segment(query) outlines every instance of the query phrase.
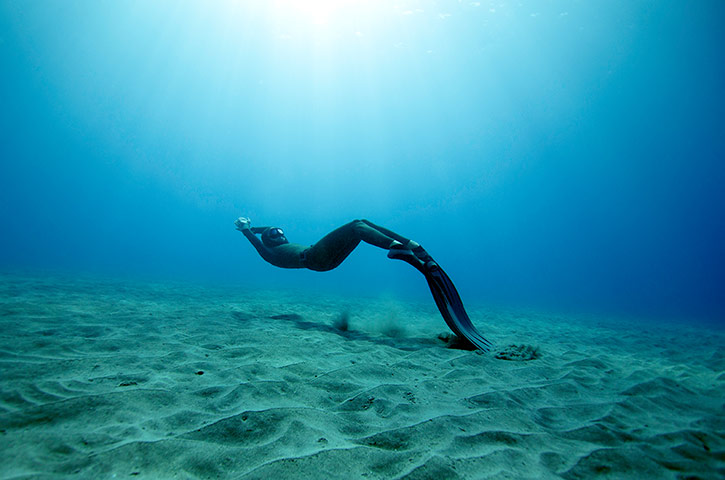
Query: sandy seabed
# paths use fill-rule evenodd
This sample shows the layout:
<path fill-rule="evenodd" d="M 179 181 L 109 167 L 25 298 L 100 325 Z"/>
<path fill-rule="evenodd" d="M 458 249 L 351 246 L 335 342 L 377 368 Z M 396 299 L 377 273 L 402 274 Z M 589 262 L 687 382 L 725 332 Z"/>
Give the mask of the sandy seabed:
<path fill-rule="evenodd" d="M 201 288 L 196 286 L 34 276 L 0 275 L 0 479 L 103 478 L 195 479 L 338 478 L 472 479 L 565 478 L 668 479 L 725 478 L 725 334 L 714 328 L 469 308 L 472 319 L 499 350 L 512 344 L 538 346 L 541 358 L 522 362 L 498 359 L 494 355 L 446 348 L 436 335 L 448 330 L 432 304 L 409 304 L 382 299 L 305 296 L 300 293 Z M 349 331 L 334 327 L 348 317 Z"/>

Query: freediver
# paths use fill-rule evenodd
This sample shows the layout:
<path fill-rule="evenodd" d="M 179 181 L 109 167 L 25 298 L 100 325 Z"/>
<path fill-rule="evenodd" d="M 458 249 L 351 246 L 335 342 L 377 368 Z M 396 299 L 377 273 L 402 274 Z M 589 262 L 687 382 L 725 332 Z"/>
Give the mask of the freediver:
<path fill-rule="evenodd" d="M 420 271 L 426 278 L 438 308 L 450 328 L 473 347 L 488 351 L 491 345 L 472 325 L 456 289 L 451 280 L 420 244 L 367 220 L 354 220 L 332 231 L 314 244 L 310 246 L 289 242 L 281 228 L 275 227 L 252 227 L 249 218 L 239 217 L 234 223 L 237 229 L 243 233 L 264 260 L 275 266 L 282 268 L 305 268 L 320 272 L 332 270 L 340 265 L 362 241 L 388 251 L 388 258 L 404 260 Z"/>
<path fill-rule="evenodd" d="M 235 222 L 236 228 L 243 233 L 256 249 L 263 259 L 275 266 L 283 268 L 306 268 L 319 272 L 332 270 L 340 265 L 362 241 L 380 248 L 390 250 L 389 256 L 395 251 L 405 250 L 418 253 L 425 258 L 425 252 L 419 244 L 382 227 L 378 226 L 367 220 L 354 220 L 332 231 L 312 246 L 308 246 L 289 242 L 281 228 L 273 227 L 252 227 L 248 218 L 240 217 Z M 261 241 L 257 238 L 256 234 L 261 234 Z"/>

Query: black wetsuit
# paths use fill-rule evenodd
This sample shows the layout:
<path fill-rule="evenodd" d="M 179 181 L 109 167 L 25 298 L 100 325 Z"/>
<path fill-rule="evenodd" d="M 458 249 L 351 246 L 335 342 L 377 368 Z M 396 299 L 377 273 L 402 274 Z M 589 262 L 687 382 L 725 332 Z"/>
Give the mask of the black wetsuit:
<path fill-rule="evenodd" d="M 242 230 L 244 234 L 256 249 L 263 259 L 275 266 L 283 268 L 306 268 L 316 271 L 326 271 L 334 269 L 342 263 L 358 245 L 362 241 L 387 250 L 395 240 L 405 245 L 410 240 L 391 231 L 376 225 L 367 220 L 355 220 L 336 229 L 325 236 L 312 246 L 308 246 L 294 243 L 286 243 L 275 246 L 267 246 L 254 234 L 261 234 L 271 227 L 254 227 Z"/>

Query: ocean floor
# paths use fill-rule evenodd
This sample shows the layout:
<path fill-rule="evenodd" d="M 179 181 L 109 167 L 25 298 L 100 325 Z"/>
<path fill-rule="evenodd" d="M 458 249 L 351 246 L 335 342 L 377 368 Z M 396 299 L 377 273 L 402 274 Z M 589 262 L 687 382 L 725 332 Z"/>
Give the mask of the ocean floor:
<path fill-rule="evenodd" d="M 248 291 L 174 284 L 9 275 L 0 275 L 0 479 L 103 478 L 193 479 L 340 478 L 472 479 L 565 478 L 668 479 L 725 478 L 725 336 L 721 330 L 706 327 L 469 308 L 470 317 L 497 347 L 490 355 L 447 348 L 437 335 L 449 331 L 432 303 L 408 304 L 387 299 L 306 296 L 299 292 Z M 513 344 L 540 356 L 527 361 L 498 359 L 495 354 Z"/>

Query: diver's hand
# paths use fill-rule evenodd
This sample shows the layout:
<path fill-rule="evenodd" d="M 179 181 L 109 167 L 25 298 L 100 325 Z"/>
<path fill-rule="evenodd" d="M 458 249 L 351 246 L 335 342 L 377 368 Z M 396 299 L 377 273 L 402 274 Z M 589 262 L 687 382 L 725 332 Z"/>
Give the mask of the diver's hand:
<path fill-rule="evenodd" d="M 239 217 L 234 223 L 236 227 L 236 229 L 243 232 L 244 230 L 252 228 L 251 227 L 251 222 L 249 218 L 245 217 Z"/>

